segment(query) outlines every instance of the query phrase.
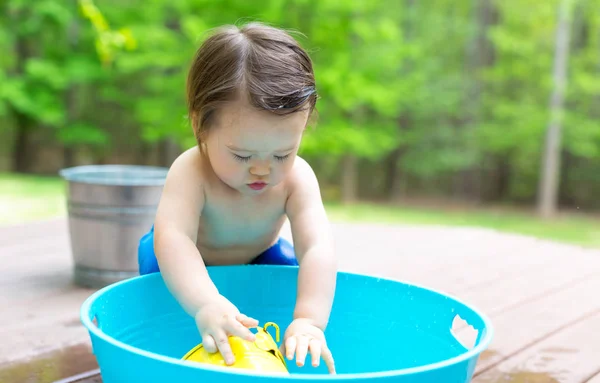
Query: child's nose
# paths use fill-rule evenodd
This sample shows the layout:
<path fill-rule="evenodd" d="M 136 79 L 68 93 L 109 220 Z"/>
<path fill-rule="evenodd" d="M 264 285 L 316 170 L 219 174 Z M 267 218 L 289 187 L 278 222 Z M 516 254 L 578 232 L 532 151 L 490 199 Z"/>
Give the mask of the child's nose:
<path fill-rule="evenodd" d="M 269 174 L 270 172 L 270 167 L 267 161 L 261 161 L 263 162 L 256 163 L 250 168 L 250 172 L 252 175 L 259 176 L 265 176 Z"/>

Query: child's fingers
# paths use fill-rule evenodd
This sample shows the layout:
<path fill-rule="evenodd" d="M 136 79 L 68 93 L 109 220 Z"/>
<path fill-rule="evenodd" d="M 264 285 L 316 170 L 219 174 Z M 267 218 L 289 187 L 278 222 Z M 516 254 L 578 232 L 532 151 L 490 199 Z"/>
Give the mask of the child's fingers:
<path fill-rule="evenodd" d="M 248 327 L 254 327 L 258 326 L 259 322 L 255 319 L 247 316 L 243 314 L 238 314 L 236 317 L 237 320 L 245 326 Z"/>
<path fill-rule="evenodd" d="M 297 340 L 296 355 L 296 364 L 299 366 L 303 366 L 305 362 L 306 357 L 308 350 L 309 345 L 309 341 L 308 337 L 304 336 L 299 336 Z"/>
<path fill-rule="evenodd" d="M 323 359 L 327 366 L 330 374 L 336 374 L 335 364 L 332 353 L 331 352 L 328 347 L 324 345 L 322 348 L 322 355 Z"/>
<path fill-rule="evenodd" d="M 288 338 L 287 339 L 285 343 L 286 357 L 288 360 L 292 360 L 296 347 L 296 337 L 292 336 Z"/>
<path fill-rule="evenodd" d="M 235 360 L 229 341 L 227 334 L 222 330 L 220 330 L 213 335 L 216 345 L 224 360 L 227 365 L 234 364 Z"/>
<path fill-rule="evenodd" d="M 203 334 L 202 337 L 202 344 L 205 350 L 209 353 L 215 353 L 218 351 L 215 340 L 212 336 L 207 334 Z"/>
<path fill-rule="evenodd" d="M 311 339 L 309 343 L 309 349 L 312 359 L 312 365 L 315 367 L 319 366 L 319 364 L 321 356 L 321 342 L 317 339 Z"/>
<path fill-rule="evenodd" d="M 245 339 L 249 341 L 255 341 L 255 334 L 250 331 L 248 327 L 245 327 L 241 322 L 236 319 L 231 318 L 227 320 L 224 325 L 224 330 L 228 333 L 235 336 Z"/>

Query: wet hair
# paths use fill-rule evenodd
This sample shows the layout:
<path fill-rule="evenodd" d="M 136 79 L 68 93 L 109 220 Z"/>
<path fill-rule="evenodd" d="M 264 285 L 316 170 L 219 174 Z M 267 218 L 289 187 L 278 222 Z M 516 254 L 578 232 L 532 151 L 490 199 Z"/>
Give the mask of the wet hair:
<path fill-rule="evenodd" d="M 254 22 L 240 27 L 229 25 L 218 28 L 204 41 L 197 51 L 188 74 L 187 85 L 187 101 L 188 113 L 197 142 L 201 146 L 202 138 L 211 126 L 219 106 L 226 102 L 244 98 L 253 106 L 259 109 L 282 115 L 308 109 L 311 116 L 315 108 L 317 95 L 312 62 L 308 54 L 289 33 L 281 29 Z"/>

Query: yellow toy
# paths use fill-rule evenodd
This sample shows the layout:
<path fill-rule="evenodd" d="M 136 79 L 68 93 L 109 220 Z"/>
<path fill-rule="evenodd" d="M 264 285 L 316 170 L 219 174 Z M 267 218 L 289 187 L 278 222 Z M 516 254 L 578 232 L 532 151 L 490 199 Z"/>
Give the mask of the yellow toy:
<path fill-rule="evenodd" d="M 268 333 L 267 328 L 273 326 L 276 330 L 276 339 L 278 343 L 280 339 L 279 327 L 274 322 L 268 322 L 261 328 L 257 326 L 256 340 L 252 342 L 243 339 L 236 336 L 229 336 L 231 348 L 235 358 L 234 364 L 227 366 L 223 358 L 219 352 L 213 353 L 208 353 L 201 343 L 190 351 L 181 359 L 185 360 L 221 366 L 274 373 L 280 373 L 289 374 L 285 360 L 272 336 Z"/>

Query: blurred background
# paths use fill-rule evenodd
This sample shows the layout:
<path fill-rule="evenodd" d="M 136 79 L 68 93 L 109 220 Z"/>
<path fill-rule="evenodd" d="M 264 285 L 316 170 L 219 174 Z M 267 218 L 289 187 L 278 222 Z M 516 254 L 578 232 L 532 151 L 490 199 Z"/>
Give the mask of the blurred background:
<path fill-rule="evenodd" d="M 317 124 L 306 134 L 301 153 L 313 166 L 321 182 L 323 195 L 332 219 L 483 226 L 600 247 L 600 33 L 600 0 L 389 0 L 367 1 L 333 0 L 34 0 L 1 0 L 0 9 L 0 223 L 15 223 L 65 214 L 64 183 L 56 174 L 62 168 L 86 164 L 134 164 L 169 166 L 180 152 L 195 144 L 185 110 L 185 78 L 193 54 L 211 27 L 257 21 L 303 33 L 299 40 L 314 60 L 319 95 Z"/>

